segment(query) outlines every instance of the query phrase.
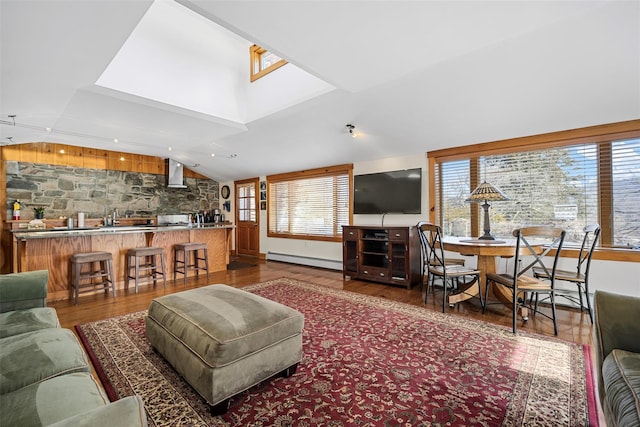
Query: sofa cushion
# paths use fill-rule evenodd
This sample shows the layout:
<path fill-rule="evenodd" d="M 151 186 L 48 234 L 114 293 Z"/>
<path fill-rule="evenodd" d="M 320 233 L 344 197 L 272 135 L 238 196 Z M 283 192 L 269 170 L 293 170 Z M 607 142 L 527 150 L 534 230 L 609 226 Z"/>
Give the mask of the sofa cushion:
<path fill-rule="evenodd" d="M 45 307 L 46 303 L 48 279 L 48 270 L 38 270 L 25 272 L 0 275 L 0 312 L 2 312 L 39 307 Z"/>
<path fill-rule="evenodd" d="M 51 425 L 49 427 L 113 427 L 117 426 L 136 427 L 144 427 L 148 426 L 143 403 L 140 397 L 136 396 L 129 396 L 121 399 L 106 406 L 100 407 L 71 417 Z"/>
<path fill-rule="evenodd" d="M 40 426 L 48 425 L 105 405 L 110 402 L 90 373 L 73 373 L 66 375 L 62 375 L 48 380 L 33 384 L 3 395 L 0 399 L 0 411 L 2 418 L 0 424 L 10 426 Z"/>
<path fill-rule="evenodd" d="M 5 312 L 0 314 L 0 338 L 16 335 L 41 329 L 52 328 L 59 328 L 60 324 L 55 309 L 50 307 L 39 307 L 30 309 Z"/>
<path fill-rule="evenodd" d="M 614 349 L 605 359 L 603 363 L 602 372 L 605 391 L 605 404 L 614 418 L 615 425 L 624 426 L 640 426 L 640 354 L 616 349 Z"/>
<path fill-rule="evenodd" d="M 0 339 L 0 394 L 8 393 L 29 385 L 63 374 L 74 372 L 91 372 L 87 358 L 75 335 L 69 329 L 55 328 L 50 328 L 25 333 Z"/>

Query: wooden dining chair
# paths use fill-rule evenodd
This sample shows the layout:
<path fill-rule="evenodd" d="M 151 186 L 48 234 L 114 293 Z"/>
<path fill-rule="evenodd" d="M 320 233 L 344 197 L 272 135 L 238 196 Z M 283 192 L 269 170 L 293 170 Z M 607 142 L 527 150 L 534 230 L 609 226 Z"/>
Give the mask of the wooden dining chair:
<path fill-rule="evenodd" d="M 428 256 L 428 251 L 425 250 L 425 247 L 429 247 L 424 245 L 423 245 L 421 240 L 422 255 L 421 258 L 421 274 L 420 283 L 423 284 L 425 270 L 425 266 L 429 265 Z M 464 259 L 448 257 L 445 261 L 448 265 L 457 265 L 464 266 L 466 261 Z M 421 225 L 426 224 L 431 224 L 425 221 L 419 221 L 416 227 L 420 230 Z M 422 238 L 422 235 L 419 236 Z"/>
<path fill-rule="evenodd" d="M 512 235 L 517 239 L 515 253 L 517 258 L 514 262 L 513 273 L 493 273 L 487 274 L 483 310 L 484 314 L 488 303 L 489 288 L 493 285 L 500 285 L 510 289 L 512 297 L 512 321 L 513 333 L 516 333 L 517 318 L 519 306 L 527 307 L 528 294 L 535 294 L 536 298 L 540 294 L 548 295 L 551 307 L 551 316 L 539 311 L 537 304 L 528 307 L 534 314 L 538 313 L 553 320 L 554 334 L 558 335 L 555 301 L 555 281 L 558 261 L 566 233 L 563 229 L 555 227 L 538 226 L 536 227 L 527 227 L 514 230 Z M 549 280 L 543 280 L 532 276 L 534 267 L 540 268 L 548 276 Z M 555 250 L 552 266 L 548 268 L 543 259 L 553 250 Z M 547 242 L 542 253 L 538 254 L 535 248 L 540 240 Z"/>
<path fill-rule="evenodd" d="M 480 288 L 480 270 L 469 268 L 459 264 L 459 262 L 452 262 L 445 258 L 442 242 L 442 232 L 440 227 L 436 225 L 424 222 L 419 222 L 417 226 L 421 244 L 423 256 L 423 269 L 421 277 L 427 274 L 426 289 L 424 299 L 424 303 L 428 302 L 429 287 L 433 288 L 434 281 L 436 277 L 442 279 L 443 287 L 443 306 L 442 311 L 446 313 L 447 301 L 447 291 L 450 289 L 455 292 L 459 291 L 459 287 L 461 279 L 466 287 L 476 282 Z M 482 306 L 482 294 L 479 290 L 478 295 Z M 468 277 L 470 281 L 464 281 Z"/>
<path fill-rule="evenodd" d="M 584 309 L 583 294 L 585 295 L 587 309 L 592 325 L 593 323 L 593 314 L 589 292 L 589 274 L 592 256 L 601 231 L 599 224 L 595 223 L 584 227 L 584 234 L 578 258 L 576 270 L 565 270 L 557 269 L 555 279 L 557 281 L 564 281 L 573 283 L 577 286 L 578 292 L 578 298 L 573 294 L 560 289 L 556 289 L 556 296 L 562 297 L 580 306 L 581 313 Z M 541 279 L 549 279 L 548 273 L 544 269 L 534 266 L 533 271 L 534 277 Z"/>

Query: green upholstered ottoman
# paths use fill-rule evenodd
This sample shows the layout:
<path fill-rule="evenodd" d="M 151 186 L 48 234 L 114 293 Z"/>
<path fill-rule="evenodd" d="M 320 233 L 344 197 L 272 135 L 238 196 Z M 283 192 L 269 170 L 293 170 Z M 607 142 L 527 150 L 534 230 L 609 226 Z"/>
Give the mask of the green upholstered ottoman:
<path fill-rule="evenodd" d="M 227 411 L 231 397 L 279 373 L 287 377 L 294 373 L 302 356 L 302 332 L 304 319 L 301 313 L 291 308 L 248 292 L 224 285 L 219 284 L 181 292 L 157 298 L 151 302 L 146 320 L 146 336 L 151 344 L 209 404 L 214 415 L 222 414 Z"/>

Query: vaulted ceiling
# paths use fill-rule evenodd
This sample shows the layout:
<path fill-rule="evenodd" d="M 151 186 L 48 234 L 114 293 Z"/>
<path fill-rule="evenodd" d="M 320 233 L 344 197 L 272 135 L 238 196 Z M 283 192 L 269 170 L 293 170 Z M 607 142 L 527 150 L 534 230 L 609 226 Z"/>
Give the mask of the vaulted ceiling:
<path fill-rule="evenodd" d="M 1 39 L 0 94 L 0 144 L 46 141 L 173 158 L 216 180 L 226 181 L 336 164 L 417 154 L 436 149 L 640 118 L 640 1 L 292 1 L 139 0 L 135 1 L 91 0 L 64 1 L 0 0 Z M 289 60 L 288 65 L 250 84 L 248 49 L 254 42 Z M 344 126 L 352 122 L 361 136 L 350 139 Z"/>

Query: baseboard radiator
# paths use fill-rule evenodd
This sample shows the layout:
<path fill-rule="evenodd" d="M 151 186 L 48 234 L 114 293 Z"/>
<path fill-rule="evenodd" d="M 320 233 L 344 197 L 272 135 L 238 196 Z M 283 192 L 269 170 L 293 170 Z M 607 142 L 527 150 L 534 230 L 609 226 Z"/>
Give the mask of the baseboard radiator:
<path fill-rule="evenodd" d="M 299 255 L 286 254 L 273 252 L 267 252 L 266 260 L 268 260 L 284 262 L 309 266 L 338 270 L 342 271 L 342 260 L 334 260 L 321 258 L 301 256 Z"/>

